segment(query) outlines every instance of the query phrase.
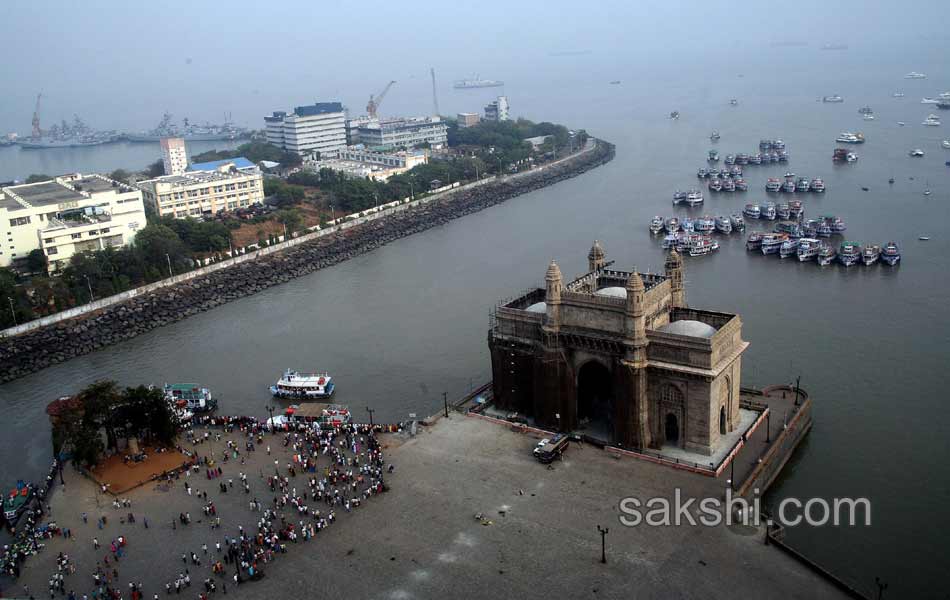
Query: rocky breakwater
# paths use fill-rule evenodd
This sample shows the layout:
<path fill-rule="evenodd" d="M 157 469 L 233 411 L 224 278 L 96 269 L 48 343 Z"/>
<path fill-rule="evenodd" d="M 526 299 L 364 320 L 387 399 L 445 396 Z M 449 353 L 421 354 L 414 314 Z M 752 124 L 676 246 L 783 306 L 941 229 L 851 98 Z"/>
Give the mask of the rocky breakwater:
<path fill-rule="evenodd" d="M 518 195 L 539 189 L 578 175 L 607 162 L 614 157 L 614 145 L 599 140 L 595 147 L 570 159 L 535 172 L 451 193 L 433 201 L 389 214 L 382 217 L 255 260 L 243 262 L 178 284 L 136 297 L 93 313 L 9 338 L 0 340 L 0 382 L 5 382 L 119 342 L 323 268 L 375 249 L 392 241 L 442 224 L 500 203 Z"/>

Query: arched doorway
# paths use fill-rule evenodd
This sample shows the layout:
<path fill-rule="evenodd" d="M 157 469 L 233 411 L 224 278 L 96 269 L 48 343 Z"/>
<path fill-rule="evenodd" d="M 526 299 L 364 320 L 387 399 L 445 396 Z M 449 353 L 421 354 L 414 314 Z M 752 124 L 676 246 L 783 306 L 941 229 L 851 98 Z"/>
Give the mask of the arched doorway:
<path fill-rule="evenodd" d="M 727 433 L 726 428 L 726 415 L 725 408 L 724 406 L 720 408 L 719 425 L 720 435 L 724 435 Z"/>
<path fill-rule="evenodd" d="M 679 428 L 677 416 L 672 413 L 667 413 L 665 420 L 665 439 L 667 443 L 674 445 L 678 445 L 679 439 Z"/>
<path fill-rule="evenodd" d="M 604 365 L 599 362 L 593 360 L 584 364 L 578 373 L 577 388 L 577 415 L 579 428 L 591 437 L 606 442 L 612 442 L 612 427 L 611 411 L 613 403 L 613 385 L 611 373 Z"/>

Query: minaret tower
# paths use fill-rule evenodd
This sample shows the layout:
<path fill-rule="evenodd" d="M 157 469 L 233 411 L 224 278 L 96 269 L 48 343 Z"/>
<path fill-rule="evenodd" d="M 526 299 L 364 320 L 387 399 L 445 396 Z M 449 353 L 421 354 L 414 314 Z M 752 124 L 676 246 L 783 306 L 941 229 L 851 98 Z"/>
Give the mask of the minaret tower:
<path fill-rule="evenodd" d="M 685 289 L 683 281 L 684 277 L 684 270 L 682 258 L 674 248 L 669 254 L 665 262 L 665 276 L 671 280 L 671 303 L 673 308 L 687 308 Z"/>
<path fill-rule="evenodd" d="M 547 270 L 545 278 L 546 286 L 546 293 L 545 297 L 546 307 L 546 313 L 545 330 L 556 333 L 559 329 L 559 312 L 561 300 L 562 282 L 562 274 L 556 262 L 552 260 Z"/>
<path fill-rule="evenodd" d="M 592 272 L 597 271 L 603 268 L 605 263 L 605 253 L 599 241 L 595 240 L 591 248 L 588 256 L 589 266 L 589 271 Z"/>
<path fill-rule="evenodd" d="M 651 443 L 647 389 L 647 352 L 648 342 L 645 323 L 645 286 L 639 273 L 635 270 L 628 279 L 626 286 L 625 326 L 624 335 L 625 355 L 621 363 L 625 369 L 628 400 L 616 418 L 625 422 L 626 439 L 620 440 L 625 446 L 643 448 L 649 447 Z"/>

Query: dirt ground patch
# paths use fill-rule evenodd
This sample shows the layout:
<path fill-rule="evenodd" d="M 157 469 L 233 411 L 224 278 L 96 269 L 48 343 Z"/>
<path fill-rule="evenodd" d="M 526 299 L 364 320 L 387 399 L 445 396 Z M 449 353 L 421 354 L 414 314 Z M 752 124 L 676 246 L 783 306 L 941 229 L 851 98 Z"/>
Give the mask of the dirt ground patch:
<path fill-rule="evenodd" d="M 155 447 L 145 447 L 141 450 L 148 456 L 145 460 L 138 462 L 126 462 L 123 455 L 117 454 L 100 463 L 90 471 L 92 478 L 101 485 L 108 485 L 110 493 L 117 494 L 124 493 L 152 480 L 166 472 L 180 468 L 185 463 L 191 463 L 192 459 L 179 451 L 171 449 L 160 452 Z"/>

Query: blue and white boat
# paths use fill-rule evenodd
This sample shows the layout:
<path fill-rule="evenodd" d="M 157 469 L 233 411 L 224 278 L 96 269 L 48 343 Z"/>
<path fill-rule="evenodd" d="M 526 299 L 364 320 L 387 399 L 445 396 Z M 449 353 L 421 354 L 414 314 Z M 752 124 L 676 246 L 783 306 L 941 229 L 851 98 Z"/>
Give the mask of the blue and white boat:
<path fill-rule="evenodd" d="M 884 245 L 880 254 L 880 259 L 890 266 L 895 266 L 901 259 L 900 249 L 896 242 L 891 241 Z"/>
<path fill-rule="evenodd" d="M 270 387 L 270 391 L 273 396 L 281 398 L 302 399 L 308 399 L 327 398 L 331 396 L 335 388 L 332 378 L 328 373 L 302 373 L 289 369 L 284 372 L 281 378 L 277 380 L 276 384 Z"/>

